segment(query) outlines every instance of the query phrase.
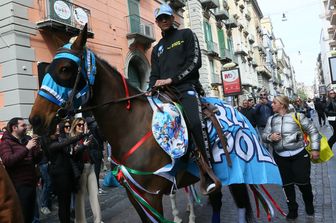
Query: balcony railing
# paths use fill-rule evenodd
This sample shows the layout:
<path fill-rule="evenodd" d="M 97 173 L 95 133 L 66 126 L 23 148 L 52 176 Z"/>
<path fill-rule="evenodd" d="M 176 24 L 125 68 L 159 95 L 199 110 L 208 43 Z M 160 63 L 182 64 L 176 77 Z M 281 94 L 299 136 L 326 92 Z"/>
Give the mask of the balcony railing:
<path fill-rule="evenodd" d="M 242 54 L 243 56 L 247 56 L 248 54 L 248 50 L 246 46 L 245 45 L 237 44 L 235 48 L 235 54 Z"/>
<path fill-rule="evenodd" d="M 220 58 L 219 58 L 222 63 L 225 63 L 233 61 L 235 56 L 234 57 L 234 53 L 232 52 L 233 51 L 226 48 L 223 46 L 221 46 L 220 49 L 220 55 L 219 53 Z"/>
<path fill-rule="evenodd" d="M 40 29 L 55 29 L 61 31 L 65 31 L 72 34 L 76 34 L 82 29 L 85 24 L 88 24 L 88 33 L 89 37 L 93 37 L 94 33 L 93 35 L 91 24 L 91 17 L 90 10 L 86 8 L 76 4 L 67 1 L 55 0 L 44 0 L 45 10 L 46 8 L 44 17 L 42 21 L 37 22 L 37 27 Z"/>
<path fill-rule="evenodd" d="M 218 44 L 212 41 L 206 41 L 207 49 L 207 54 L 211 56 L 218 56 Z"/>
<path fill-rule="evenodd" d="M 219 7 L 219 0 L 200 0 L 202 7 L 206 8 L 207 9 L 213 9 Z"/>
<path fill-rule="evenodd" d="M 211 74 L 211 85 L 220 85 L 221 83 L 221 79 L 219 75 L 217 73 L 213 72 Z"/>
<path fill-rule="evenodd" d="M 229 19 L 229 14 L 227 10 L 225 9 L 216 8 L 215 10 L 214 8 L 214 13 L 217 20 L 225 20 Z"/>
<path fill-rule="evenodd" d="M 254 35 L 250 33 L 248 36 L 248 40 L 252 45 L 255 41 L 255 39 Z"/>
<path fill-rule="evenodd" d="M 147 50 L 150 46 L 155 40 L 154 28 L 154 24 L 151 22 L 143 18 L 138 15 L 130 15 L 128 16 L 127 17 L 127 39 L 131 40 L 133 40 L 128 43 L 131 45 L 135 43 L 139 43 L 145 46 Z"/>
<path fill-rule="evenodd" d="M 237 28 L 238 27 L 238 23 L 236 19 L 230 16 L 229 19 L 224 21 L 225 25 L 227 29 L 233 28 Z"/>
<path fill-rule="evenodd" d="M 185 0 L 170 0 L 170 6 L 176 10 L 177 10 L 184 7 L 185 5 Z"/>
<path fill-rule="evenodd" d="M 336 12 L 333 12 L 331 16 L 330 24 L 332 25 L 336 25 Z"/>

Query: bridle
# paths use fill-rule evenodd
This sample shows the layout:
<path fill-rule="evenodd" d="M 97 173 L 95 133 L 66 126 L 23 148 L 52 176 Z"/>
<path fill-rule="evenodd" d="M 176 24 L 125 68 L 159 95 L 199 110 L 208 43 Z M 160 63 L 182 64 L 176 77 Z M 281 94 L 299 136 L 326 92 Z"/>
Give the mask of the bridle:
<path fill-rule="evenodd" d="M 60 59 L 69 59 L 76 63 L 77 67 L 78 67 L 74 84 L 72 88 L 67 88 L 58 84 L 48 72 L 42 82 L 42 84 L 38 94 L 47 100 L 61 107 L 56 111 L 55 120 L 60 121 L 68 116 L 72 116 L 79 113 L 93 110 L 102 106 L 115 103 L 125 102 L 125 101 L 129 103 L 128 110 L 130 106 L 130 100 L 146 94 L 148 92 L 141 92 L 141 93 L 129 96 L 128 93 L 128 88 L 124 76 L 120 75 L 123 80 L 126 93 L 126 97 L 111 100 L 100 104 L 79 109 L 79 107 L 85 105 L 92 96 L 92 88 L 94 84 L 96 72 L 96 61 L 94 53 L 86 48 L 79 54 L 71 49 L 71 44 L 67 44 L 58 50 L 53 60 Z M 83 89 L 77 90 L 81 77 L 83 77 L 86 83 Z"/>

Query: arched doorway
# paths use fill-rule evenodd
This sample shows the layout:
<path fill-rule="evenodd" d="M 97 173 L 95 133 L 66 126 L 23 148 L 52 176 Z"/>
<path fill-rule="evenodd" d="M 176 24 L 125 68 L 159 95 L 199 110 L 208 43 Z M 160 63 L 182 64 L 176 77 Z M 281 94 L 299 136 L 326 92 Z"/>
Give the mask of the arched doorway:
<path fill-rule="evenodd" d="M 150 66 L 148 61 L 144 54 L 141 51 L 137 50 L 133 50 L 135 51 L 130 51 L 126 59 L 125 74 L 127 74 L 127 76 L 129 83 L 133 85 L 133 86 L 142 90 L 146 90 L 148 87 L 148 81 L 150 73 Z"/>

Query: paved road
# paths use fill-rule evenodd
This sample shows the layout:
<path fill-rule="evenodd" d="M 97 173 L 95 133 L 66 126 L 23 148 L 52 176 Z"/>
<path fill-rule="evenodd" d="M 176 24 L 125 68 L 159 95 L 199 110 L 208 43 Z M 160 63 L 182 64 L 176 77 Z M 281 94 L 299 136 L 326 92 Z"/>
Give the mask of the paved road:
<path fill-rule="evenodd" d="M 334 158 L 325 164 L 318 164 L 312 165 L 311 179 L 313 188 L 314 198 L 314 202 L 316 211 L 315 218 L 307 218 L 304 209 L 304 207 L 300 192 L 297 189 L 297 198 L 299 205 L 299 218 L 294 222 L 301 223 L 311 222 L 326 223 L 336 223 L 336 159 Z M 137 214 L 127 199 L 126 194 L 123 188 L 105 188 L 106 193 L 99 196 L 104 223 L 131 223 L 141 222 Z M 227 187 L 223 188 L 223 196 L 222 200 L 223 204 L 221 214 L 221 222 L 231 223 L 237 221 L 237 210 Z M 211 222 L 211 208 L 207 201 L 207 197 L 201 197 L 201 205 L 196 205 L 196 222 L 201 223 L 206 223 Z M 285 200 L 281 187 L 272 185 L 266 186 L 274 198 L 285 212 L 287 211 Z M 180 212 L 180 216 L 184 222 L 188 222 L 188 214 L 185 210 L 187 201 L 183 191 L 177 192 L 177 205 Z M 172 220 L 171 208 L 169 198 L 165 196 L 164 201 L 165 218 Z M 41 216 L 43 222 L 49 223 L 58 222 L 55 208 L 50 216 Z M 283 216 L 275 210 L 276 215 L 271 222 L 287 222 Z M 329 137 L 333 131 L 325 125 L 320 130 Z M 266 214 L 262 210 L 260 219 L 255 218 L 257 222 L 267 222 Z M 87 210 L 88 222 L 92 222 L 92 214 L 87 201 Z M 253 198 L 250 192 L 253 208 L 255 211 L 255 205 Z"/>

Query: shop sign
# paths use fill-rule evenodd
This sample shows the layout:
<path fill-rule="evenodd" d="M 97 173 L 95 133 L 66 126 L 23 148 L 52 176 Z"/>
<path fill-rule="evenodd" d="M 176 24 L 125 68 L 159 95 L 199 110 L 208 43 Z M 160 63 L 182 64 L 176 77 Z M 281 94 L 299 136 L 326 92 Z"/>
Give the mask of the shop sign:
<path fill-rule="evenodd" d="M 235 69 L 231 69 L 223 70 L 221 72 L 221 77 L 223 86 L 224 96 L 233 95 L 237 95 L 241 94 L 241 83 L 240 72 L 239 68 L 233 68 Z"/>

